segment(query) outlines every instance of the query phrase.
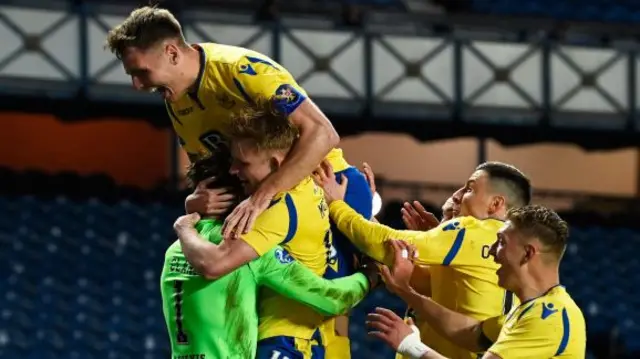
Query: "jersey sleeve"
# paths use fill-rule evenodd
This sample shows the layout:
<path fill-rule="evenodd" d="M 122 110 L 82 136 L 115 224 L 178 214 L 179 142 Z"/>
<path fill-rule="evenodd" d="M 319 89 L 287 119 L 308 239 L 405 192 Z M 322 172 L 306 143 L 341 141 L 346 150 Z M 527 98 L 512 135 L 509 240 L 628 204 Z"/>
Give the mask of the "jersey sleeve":
<path fill-rule="evenodd" d="M 243 56 L 236 64 L 234 70 L 234 83 L 240 93 L 248 103 L 252 103 L 256 98 L 269 99 L 273 100 L 276 107 L 279 111 L 288 115 L 294 112 L 307 98 L 307 94 L 297 83 L 293 77 L 285 68 L 266 57 L 255 56 Z"/>
<path fill-rule="evenodd" d="M 536 303 L 533 310 L 523 310 L 513 325 L 509 322 L 510 328 L 499 335 L 497 341 L 487 350 L 503 358 L 513 359 L 526 358 L 550 358 L 561 354 L 567 346 L 569 337 L 569 323 L 566 309 L 559 310 L 546 308 L 542 308 L 546 303 Z"/>
<path fill-rule="evenodd" d="M 325 279 L 317 275 L 301 263 L 294 260 L 284 248 L 278 246 L 250 264 L 258 283 L 269 287 L 284 296 L 298 301 L 311 307 L 320 313 L 327 316 L 333 316 L 345 313 L 363 299 L 368 290 L 368 280 L 362 273 L 357 273 L 350 276 L 332 280 Z"/>
<path fill-rule="evenodd" d="M 277 245 L 291 239 L 295 235 L 297 228 L 297 212 L 295 206 L 291 198 L 288 194 L 273 201 L 268 209 L 257 218 L 253 228 L 249 233 L 242 235 L 241 239 L 254 249 L 258 255 L 262 256 Z"/>
<path fill-rule="evenodd" d="M 425 232 L 402 230 L 395 230 L 387 226 L 367 220 L 352 209 L 343 201 L 333 201 L 330 206 L 330 214 L 339 230 L 344 234 L 363 252 L 372 258 L 388 265 L 392 264 L 393 259 L 385 245 L 386 240 L 403 240 L 415 246 L 418 252 L 417 263 L 424 265 L 465 265 L 467 261 L 477 260 L 467 253 L 473 251 L 470 243 L 465 244 L 465 240 L 467 229 L 462 227 L 459 220 L 448 221 L 433 229 Z M 482 249 L 478 248 L 477 258 L 481 259 Z M 459 255 L 461 251 L 464 255 Z"/>
<path fill-rule="evenodd" d="M 482 334 L 482 342 L 487 349 L 493 345 L 497 340 L 504 324 L 506 318 L 506 314 L 485 319 L 481 324 Z"/>

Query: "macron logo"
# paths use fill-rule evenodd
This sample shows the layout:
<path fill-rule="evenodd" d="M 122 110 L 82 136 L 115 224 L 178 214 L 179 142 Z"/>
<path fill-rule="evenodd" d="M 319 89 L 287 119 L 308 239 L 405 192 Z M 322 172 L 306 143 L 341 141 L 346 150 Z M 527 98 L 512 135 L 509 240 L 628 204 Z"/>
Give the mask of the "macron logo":
<path fill-rule="evenodd" d="M 543 320 L 547 318 L 558 311 L 558 309 L 554 309 L 554 304 L 552 303 L 543 303 L 542 313 L 541 317 Z"/>

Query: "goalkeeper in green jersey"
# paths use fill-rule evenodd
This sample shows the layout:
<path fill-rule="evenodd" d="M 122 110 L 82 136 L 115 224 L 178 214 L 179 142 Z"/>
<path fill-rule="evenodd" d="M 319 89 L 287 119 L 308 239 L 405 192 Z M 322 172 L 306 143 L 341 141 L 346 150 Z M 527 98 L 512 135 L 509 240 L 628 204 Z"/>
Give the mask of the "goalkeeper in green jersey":
<path fill-rule="evenodd" d="M 186 260 L 181 250 L 180 242 L 176 241 L 167 250 L 161 278 L 161 289 L 164 315 L 170 338 L 173 359 L 242 359 L 255 358 L 258 333 L 257 299 L 259 286 L 265 285 L 283 295 L 308 305 L 324 315 L 333 316 L 341 314 L 349 310 L 363 298 L 371 286 L 377 283 L 377 271 L 375 266 L 367 267 L 360 272 L 348 277 L 332 280 L 323 279 L 292 258 L 285 249 L 278 247 L 230 273 L 214 281 L 208 280 L 197 273 Z M 210 178 L 216 178 L 209 185 L 216 188 L 227 188 L 239 198 L 243 190 L 237 177 L 229 175 L 230 157 L 226 149 L 221 149 L 208 158 L 200 159 L 190 166 L 187 176 L 192 187 Z M 176 225 L 195 226 L 201 237 L 217 245 L 222 241 L 221 229 L 225 218 L 209 218 L 199 220 L 197 213 L 178 218 Z"/>

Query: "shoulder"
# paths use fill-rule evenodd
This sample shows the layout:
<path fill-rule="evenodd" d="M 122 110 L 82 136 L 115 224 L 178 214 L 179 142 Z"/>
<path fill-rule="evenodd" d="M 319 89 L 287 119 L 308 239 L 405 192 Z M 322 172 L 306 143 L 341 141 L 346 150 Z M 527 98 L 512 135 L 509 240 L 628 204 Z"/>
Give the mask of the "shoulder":
<path fill-rule="evenodd" d="M 285 192 L 275 197 L 270 203 L 268 207 L 256 220 L 256 229 L 267 228 L 279 228 L 288 231 L 292 230 L 288 227 L 297 227 L 298 217 L 298 212 L 294 201 L 291 195 Z"/>
<path fill-rule="evenodd" d="M 220 64 L 224 64 L 231 65 L 236 63 L 240 61 L 249 51 L 249 50 L 241 47 L 235 46 L 212 43 L 202 43 L 198 44 L 205 52 L 206 59 L 209 63 Z"/>
<path fill-rule="evenodd" d="M 493 243 L 496 239 L 496 233 L 504 224 L 504 222 L 496 219 L 480 219 L 469 216 L 465 216 L 450 221 L 450 222 L 457 221 L 456 229 L 465 229 L 466 233 L 474 233 L 474 238 Z M 449 225 L 453 227 L 453 224 Z"/>
<path fill-rule="evenodd" d="M 179 253 L 182 253 L 181 245 L 179 240 L 177 240 L 171 244 L 167 249 L 165 253 L 165 258 L 167 258 Z"/>
<path fill-rule="evenodd" d="M 234 70 L 238 73 L 250 75 L 254 75 L 256 66 L 269 68 L 280 71 L 282 67 L 269 57 L 260 53 L 243 47 L 210 43 L 198 44 L 204 49 L 207 57 L 207 61 L 218 67 L 223 67 L 230 70 Z"/>
<path fill-rule="evenodd" d="M 544 296 L 533 301 L 522 305 L 521 310 L 513 312 L 513 317 L 509 318 L 507 326 L 511 328 L 520 328 L 528 330 L 541 330 L 540 334 L 555 335 L 558 330 L 569 325 L 570 316 L 574 309 L 571 303 L 567 303 L 564 298 L 551 296 Z"/>

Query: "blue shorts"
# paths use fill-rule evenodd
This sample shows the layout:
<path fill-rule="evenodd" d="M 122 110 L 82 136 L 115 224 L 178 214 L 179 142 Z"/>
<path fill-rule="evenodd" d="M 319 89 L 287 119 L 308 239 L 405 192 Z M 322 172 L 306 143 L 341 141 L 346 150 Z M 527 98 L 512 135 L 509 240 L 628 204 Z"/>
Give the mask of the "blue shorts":
<path fill-rule="evenodd" d="M 335 173 L 337 181 L 341 182 L 342 174 L 348 179 L 348 183 L 345 198 L 345 202 L 364 217 L 370 219 L 372 215 L 372 201 L 373 195 L 365 176 L 356 167 L 350 167 L 343 171 Z M 332 279 L 344 277 L 353 274 L 356 268 L 356 259 L 362 255 L 348 238 L 338 231 L 334 223 L 332 221 L 331 226 L 333 237 L 333 245 L 336 252 L 336 264 L 328 266 L 326 271 L 324 277 L 328 279 Z"/>
<path fill-rule="evenodd" d="M 284 336 L 272 337 L 258 341 L 256 359 L 325 359 L 325 349 L 322 344 L 318 333 L 312 340 L 307 340 Z"/>

